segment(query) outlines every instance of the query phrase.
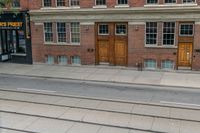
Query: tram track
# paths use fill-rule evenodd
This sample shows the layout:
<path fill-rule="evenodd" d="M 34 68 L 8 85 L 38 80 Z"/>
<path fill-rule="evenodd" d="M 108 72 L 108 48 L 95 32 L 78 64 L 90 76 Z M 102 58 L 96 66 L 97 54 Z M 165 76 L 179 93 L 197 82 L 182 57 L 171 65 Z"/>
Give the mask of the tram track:
<path fill-rule="evenodd" d="M 17 90 L 12 90 L 0 89 L 0 103 L 9 102 L 14 102 L 18 104 L 28 104 L 38 106 L 36 105 L 44 106 L 48 106 L 49 109 L 56 107 L 66 108 L 71 109 L 76 109 L 89 112 L 86 116 L 79 120 L 70 118 L 65 118 L 46 115 L 42 114 L 21 112 L 17 110 L 8 110 L 1 108 L 0 109 L 0 113 L 4 113 L 34 117 L 49 119 L 52 119 L 62 121 L 68 121 L 82 123 L 90 124 L 94 125 L 111 127 L 118 128 L 133 130 L 143 131 L 144 132 L 165 133 L 166 132 L 139 128 L 125 125 L 114 124 L 110 123 L 94 121 L 86 119 L 85 118 L 88 114 L 89 116 L 92 111 L 92 113 L 97 112 L 120 115 L 127 115 L 131 117 L 134 116 L 144 117 L 145 118 L 160 119 L 172 121 L 182 121 L 186 122 L 199 123 L 200 120 L 197 116 L 197 119 L 192 118 L 188 117 L 187 119 L 185 118 L 178 117 L 166 116 L 155 114 L 147 113 L 145 114 L 141 112 L 125 111 L 116 110 L 90 107 L 86 107 L 75 105 L 60 104 L 48 102 L 44 102 L 36 100 L 34 101 L 35 96 L 47 97 L 51 99 L 52 98 L 63 98 L 74 99 L 79 100 L 79 102 L 82 100 L 89 100 L 90 102 L 97 101 L 101 103 L 110 102 L 114 104 L 116 103 L 134 105 L 140 106 L 146 106 L 156 108 L 161 108 L 165 109 L 166 108 L 171 110 L 172 109 L 179 109 L 179 110 L 200 112 L 200 108 L 182 107 L 177 107 L 166 105 L 150 103 L 144 103 L 127 101 L 123 101 L 107 99 L 101 99 L 77 96 L 70 96 L 59 94 L 51 94 L 36 92 L 21 91 Z M 30 100 L 26 99 L 22 100 L 24 98 L 20 98 L 18 97 L 23 96 L 28 97 L 25 95 L 30 95 L 33 97 L 29 99 Z M 0 127 L 1 128 L 5 129 L 11 127 Z M 29 131 L 25 131 L 23 132 L 27 132 Z M 10 98 L 5 98 L 8 97 Z M 134 106 L 133 107 L 134 110 Z"/>
<path fill-rule="evenodd" d="M 177 117 L 167 116 L 152 114 L 151 113 L 147 114 L 143 114 L 139 112 L 134 112 L 126 111 L 128 112 L 118 110 L 106 109 L 97 108 L 89 107 L 83 107 L 75 105 L 64 105 L 53 103 L 48 103 L 40 102 L 32 100 L 20 100 L 16 99 L 2 98 L 0 96 L 0 100 L 3 101 L 9 101 L 25 103 L 43 105 L 45 105 L 57 107 L 66 107 L 70 108 L 87 110 L 94 111 L 100 111 L 104 112 L 115 113 L 131 115 L 136 115 L 141 116 L 158 118 L 169 119 L 185 121 L 198 122 L 200 122 L 200 119 L 190 119 L 192 118 L 185 119 Z M 5 91 L 13 93 L 11 92 L 13 92 L 21 94 L 31 94 L 45 96 L 63 97 L 80 99 L 84 99 L 91 100 L 91 103 L 93 100 L 97 100 L 105 102 L 116 102 L 116 103 L 120 102 L 126 104 L 130 104 L 143 105 L 153 107 L 171 108 L 172 108 L 189 111 L 196 111 L 200 112 L 200 109 L 196 108 L 192 109 L 193 108 L 182 107 L 178 107 L 154 104 L 150 103 L 152 104 L 145 103 L 133 102 L 117 101 L 102 99 L 91 98 L 72 96 L 50 94 L 36 93 L 28 92 L 24 92 L 9 90 L 3 90 L 5 93 Z M 2 91 L 1 88 L 0 91 Z"/>

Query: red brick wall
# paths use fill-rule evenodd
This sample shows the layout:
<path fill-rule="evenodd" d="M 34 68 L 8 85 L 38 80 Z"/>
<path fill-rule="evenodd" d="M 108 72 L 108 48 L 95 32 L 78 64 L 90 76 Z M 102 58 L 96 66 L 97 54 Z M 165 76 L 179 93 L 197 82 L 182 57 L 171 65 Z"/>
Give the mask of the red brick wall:
<path fill-rule="evenodd" d="M 43 30 L 43 25 L 35 25 L 32 21 L 31 23 L 31 27 L 32 31 L 31 29 L 32 36 L 31 34 L 32 39 L 31 37 L 32 41 L 32 52 L 33 62 L 44 62 L 44 47 L 43 43 L 44 39 Z"/>
<path fill-rule="evenodd" d="M 194 36 L 195 34 L 194 38 L 194 42 L 193 46 L 194 44 L 193 48 L 194 52 L 193 50 L 193 58 L 192 69 L 195 70 L 200 70 L 200 52 L 197 52 L 194 50 L 199 49 L 200 49 L 200 36 L 199 38 L 200 32 L 200 25 L 198 24 L 196 24 L 195 27 Z"/>
<path fill-rule="evenodd" d="M 177 49 L 175 48 L 172 49 L 168 48 L 151 48 L 145 47 L 145 25 L 129 25 L 129 35 L 128 42 L 129 40 L 128 49 L 128 66 L 132 66 L 136 67 L 136 64 L 142 62 L 144 65 L 144 60 L 147 59 L 155 59 L 157 62 L 157 67 L 160 68 L 161 68 L 161 61 L 166 59 L 173 60 L 176 66 L 177 55 L 174 53 L 177 53 Z M 161 42 L 160 40 L 159 42 Z"/>
<path fill-rule="evenodd" d="M 47 55 L 51 55 L 55 57 L 55 62 L 57 62 L 57 56 L 64 55 L 68 57 L 68 63 L 71 63 L 70 58 L 71 60 L 71 56 L 76 56 L 74 55 L 80 56 L 82 62 L 80 63 L 85 64 L 94 64 L 95 62 L 95 51 L 94 38 L 95 40 L 94 33 L 94 26 L 92 25 L 84 25 L 80 27 L 81 33 L 81 44 L 79 45 L 70 45 L 66 43 L 66 45 L 62 45 L 56 44 L 56 32 L 53 33 L 54 40 L 52 44 L 44 44 L 44 40 L 43 25 L 35 25 L 32 21 L 31 25 L 32 31 L 32 48 L 33 62 L 37 62 L 44 63 Z M 53 23 L 53 28 L 55 32 L 56 25 L 57 24 Z M 69 29 L 69 28 L 70 27 L 66 28 Z M 69 40 L 69 39 L 70 38 L 66 39 Z"/>
<path fill-rule="evenodd" d="M 82 51 L 81 55 L 82 59 L 82 64 L 95 64 L 95 34 L 94 25 L 82 25 L 81 28 L 81 47 Z"/>

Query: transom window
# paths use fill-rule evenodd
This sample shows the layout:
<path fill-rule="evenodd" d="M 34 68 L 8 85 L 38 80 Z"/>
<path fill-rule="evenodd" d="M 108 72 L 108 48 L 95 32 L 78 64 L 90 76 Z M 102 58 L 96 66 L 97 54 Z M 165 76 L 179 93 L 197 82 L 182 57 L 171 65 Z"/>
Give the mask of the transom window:
<path fill-rule="evenodd" d="M 14 7 L 20 7 L 20 0 L 13 0 L 12 5 Z"/>
<path fill-rule="evenodd" d="M 195 3 L 195 0 L 183 0 L 183 3 Z"/>
<path fill-rule="evenodd" d="M 157 65 L 156 60 L 152 59 L 146 59 L 144 62 L 144 67 L 147 69 L 155 69 Z"/>
<path fill-rule="evenodd" d="M 45 42 L 53 42 L 53 34 L 52 23 L 50 22 L 46 22 L 45 24 L 44 22 L 44 26 L 45 38 Z"/>
<path fill-rule="evenodd" d="M 65 0 L 57 0 L 57 6 L 65 6 Z"/>
<path fill-rule="evenodd" d="M 57 25 L 57 32 L 58 42 L 66 42 L 66 24 L 63 22 L 58 22 Z"/>
<path fill-rule="evenodd" d="M 157 4 L 158 2 L 158 0 L 147 0 L 147 4 Z"/>
<path fill-rule="evenodd" d="M 127 28 L 126 24 L 116 24 L 116 35 L 126 35 L 127 33 Z"/>
<path fill-rule="evenodd" d="M 146 44 L 151 45 L 153 45 L 157 44 L 157 22 L 146 22 Z"/>
<path fill-rule="evenodd" d="M 165 3 L 176 3 L 176 0 L 165 0 Z"/>
<path fill-rule="evenodd" d="M 175 22 L 164 22 L 163 25 L 163 45 L 174 45 L 175 35 Z"/>
<path fill-rule="evenodd" d="M 192 36 L 193 34 L 193 24 L 180 24 L 180 28 L 179 26 L 180 30 L 179 28 L 180 34 L 182 36 Z"/>
<path fill-rule="evenodd" d="M 161 65 L 162 69 L 174 69 L 174 61 L 170 60 L 162 60 L 162 61 Z"/>
<path fill-rule="evenodd" d="M 44 6 L 45 7 L 51 7 L 51 0 L 43 0 L 44 4 L 43 2 Z"/>
<path fill-rule="evenodd" d="M 79 6 L 80 4 L 80 0 L 70 0 L 70 6 Z"/>
<path fill-rule="evenodd" d="M 71 25 L 71 42 L 74 43 L 80 43 L 80 23 L 78 22 L 72 22 Z"/>
<path fill-rule="evenodd" d="M 101 35 L 108 35 L 109 33 L 109 31 L 108 24 L 99 24 L 98 30 L 98 34 Z"/>
<path fill-rule="evenodd" d="M 106 0 L 96 0 L 96 5 L 106 5 Z"/>
<path fill-rule="evenodd" d="M 118 0 L 118 4 L 128 4 L 128 0 Z"/>

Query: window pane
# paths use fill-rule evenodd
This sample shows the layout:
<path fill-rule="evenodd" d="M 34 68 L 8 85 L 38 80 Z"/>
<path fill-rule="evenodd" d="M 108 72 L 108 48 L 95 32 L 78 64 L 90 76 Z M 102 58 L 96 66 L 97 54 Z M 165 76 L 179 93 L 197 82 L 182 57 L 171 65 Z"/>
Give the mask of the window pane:
<path fill-rule="evenodd" d="M 106 35 L 110 33 L 109 32 L 108 25 L 106 24 L 99 24 L 99 34 L 104 35 L 102 34 Z"/>
<path fill-rule="evenodd" d="M 179 31 L 180 29 L 180 35 L 183 36 L 192 36 L 193 34 L 193 24 L 181 24 L 180 27 Z"/>
<path fill-rule="evenodd" d="M 176 0 L 165 0 L 165 3 L 176 3 Z"/>
<path fill-rule="evenodd" d="M 57 0 L 57 6 L 65 6 L 65 0 Z"/>
<path fill-rule="evenodd" d="M 67 56 L 58 56 L 58 62 L 60 65 L 64 65 L 68 64 L 68 61 Z"/>
<path fill-rule="evenodd" d="M 54 57 L 49 55 L 48 54 L 46 63 L 49 64 L 54 64 Z"/>
<path fill-rule="evenodd" d="M 20 7 L 20 0 L 13 0 L 12 5 L 14 7 Z"/>
<path fill-rule="evenodd" d="M 51 0 L 44 0 L 44 7 L 51 7 Z"/>
<path fill-rule="evenodd" d="M 74 43 L 80 43 L 80 23 L 78 22 L 72 22 L 71 25 L 71 42 Z"/>
<path fill-rule="evenodd" d="M 79 6 L 80 3 L 79 0 L 71 0 L 70 3 L 71 6 Z"/>
<path fill-rule="evenodd" d="M 159 0 L 147 0 L 147 4 L 156 4 L 158 1 Z"/>
<path fill-rule="evenodd" d="M 58 42 L 66 42 L 66 24 L 62 22 L 58 22 L 57 25 L 57 32 L 58 36 L 57 34 L 58 40 Z"/>
<path fill-rule="evenodd" d="M 128 0 L 118 0 L 118 4 L 128 4 Z"/>
<path fill-rule="evenodd" d="M 106 5 L 106 0 L 96 0 L 96 5 Z"/>
<path fill-rule="evenodd" d="M 183 3 L 194 3 L 196 1 L 194 0 L 183 0 Z"/>
<path fill-rule="evenodd" d="M 175 22 L 164 22 L 163 25 L 163 45 L 174 45 L 175 33 Z"/>
<path fill-rule="evenodd" d="M 147 22 L 146 25 L 146 44 L 153 45 L 157 43 L 157 22 Z"/>
<path fill-rule="evenodd" d="M 45 42 L 52 42 L 53 40 L 53 36 L 52 23 L 51 22 L 48 22 L 44 23 L 44 28 L 45 36 L 44 34 L 45 38 Z"/>
<path fill-rule="evenodd" d="M 150 59 L 146 59 L 144 62 L 144 67 L 148 69 L 155 69 L 156 67 L 156 60 Z"/>
<path fill-rule="evenodd" d="M 78 56 L 72 56 L 72 64 L 81 64 L 80 57 Z"/>
<path fill-rule="evenodd" d="M 174 69 L 174 62 L 171 60 L 163 60 L 161 65 L 162 67 L 162 69 Z"/>
<path fill-rule="evenodd" d="M 127 33 L 127 26 L 124 24 L 116 24 L 116 34 L 119 35 L 126 35 Z"/>

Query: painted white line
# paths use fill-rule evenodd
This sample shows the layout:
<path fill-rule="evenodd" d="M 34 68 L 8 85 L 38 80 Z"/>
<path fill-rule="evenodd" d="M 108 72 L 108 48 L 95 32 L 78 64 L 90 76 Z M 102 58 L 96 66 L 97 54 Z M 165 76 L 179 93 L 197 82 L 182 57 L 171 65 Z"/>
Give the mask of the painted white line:
<path fill-rule="evenodd" d="M 179 105 L 186 106 L 193 106 L 200 107 L 200 105 L 198 104 L 182 103 L 175 102 L 165 101 L 160 101 L 160 103 L 167 104 Z"/>
<path fill-rule="evenodd" d="M 27 91 L 38 92 L 42 92 L 51 93 L 55 93 L 56 91 L 42 90 L 37 89 L 23 88 L 17 88 L 17 90 L 23 91 Z"/>

